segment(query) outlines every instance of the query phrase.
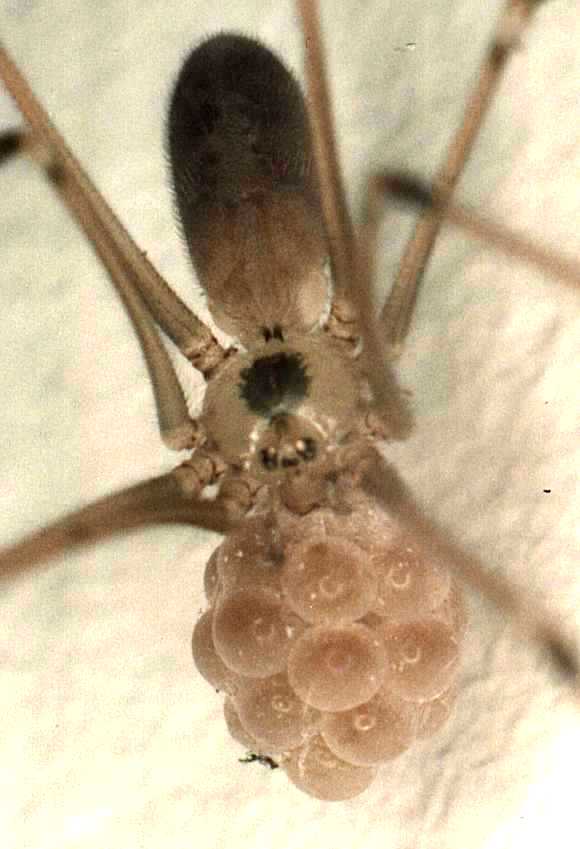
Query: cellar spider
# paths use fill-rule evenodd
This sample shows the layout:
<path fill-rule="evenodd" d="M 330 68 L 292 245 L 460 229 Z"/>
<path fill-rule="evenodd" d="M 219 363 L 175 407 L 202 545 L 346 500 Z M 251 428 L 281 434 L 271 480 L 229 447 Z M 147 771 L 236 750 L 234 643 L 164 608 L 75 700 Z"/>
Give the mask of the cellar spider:
<path fill-rule="evenodd" d="M 295 793 L 277 772 L 273 780 L 248 767 L 238 774 L 216 702 L 192 669 L 185 647 L 201 601 L 201 571 L 216 538 L 174 529 L 149 531 L 65 559 L 68 566 L 25 578 L 2 593 L 11 638 L 5 644 L 5 726 L 6 810 L 15 814 L 6 831 L 15 846 L 42 845 L 181 845 L 201 832 L 225 845 L 263 844 L 274 821 L 281 836 L 301 822 L 303 841 L 350 847 L 364 830 L 366 845 L 472 846 L 540 844 L 553 825 L 575 827 L 566 782 L 575 728 L 532 651 L 508 637 L 498 619 L 472 602 L 472 628 L 464 656 L 465 691 L 450 727 L 419 751 L 391 765 L 361 803 L 326 807 Z M 414 334 L 399 369 L 413 394 L 418 426 L 412 440 L 389 454 L 433 515 L 492 565 L 540 590 L 574 626 L 573 440 L 570 373 L 575 335 L 573 299 L 538 276 L 465 243 L 454 234 L 445 238 L 421 296 Z M 4 429 L 7 453 L 2 518 L 11 539 L 99 495 L 174 464 L 159 444 L 148 387 L 136 347 L 107 283 L 48 190 L 23 164 L 2 173 L 6 236 L 23 242 L 4 251 L 3 298 L 13 317 L 3 320 L 4 352 L 27 352 L 18 372 L 6 354 Z M 227 20 L 199 4 L 152 6 L 138 22 L 127 20 L 125 4 L 110 4 L 81 21 L 74 6 L 28 8 L 11 3 L 3 11 L 2 32 L 70 142 L 120 216 L 182 297 L 194 303 L 186 260 L 175 237 L 160 156 L 161 104 L 180 58 L 198 36 L 225 27 L 253 31 L 299 69 L 299 40 L 289 6 L 233 10 Z M 373 164 L 394 162 L 430 175 L 470 82 L 492 16 L 465 2 L 440 4 L 432 18 L 419 3 L 366 5 L 364 10 L 323 8 L 330 67 L 337 92 L 337 119 L 348 184 L 360 208 L 364 175 Z M 462 187 L 462 196 L 573 253 L 575 242 L 573 79 L 578 26 L 572 3 L 555 2 L 541 11 L 513 68 Z M 61 45 L 64 32 L 76 49 L 64 65 Z M 97 64 L 84 81 L 80 70 L 90 54 Z M 474 439 L 483 418 L 487 426 L 480 442 Z M 507 384 L 498 405 L 492 393 Z M 437 126 L 429 105 L 437 97 Z M 380 281 L 389 280 L 387 255 Z M 244 820 L 252 803 L 252 829 Z M 540 389 L 528 388 L 536 374 Z M 122 55 L 133 45 L 135 59 Z M 550 97 L 541 91 L 549 77 Z"/>

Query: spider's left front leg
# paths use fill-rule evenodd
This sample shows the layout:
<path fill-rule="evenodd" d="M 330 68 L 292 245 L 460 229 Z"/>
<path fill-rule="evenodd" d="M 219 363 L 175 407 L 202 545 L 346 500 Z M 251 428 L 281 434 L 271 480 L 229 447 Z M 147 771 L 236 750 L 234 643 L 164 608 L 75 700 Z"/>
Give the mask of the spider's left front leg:
<path fill-rule="evenodd" d="M 204 375 L 212 375 L 227 354 L 214 339 L 208 328 L 180 301 L 142 253 L 96 189 L 53 125 L 24 78 L 6 51 L 0 45 L 0 74 L 29 125 L 27 129 L 6 132 L 0 138 L 0 164 L 19 154 L 28 154 L 37 162 L 88 238 L 109 274 L 135 329 L 148 369 L 156 403 L 160 433 L 166 444 L 174 450 L 199 448 L 206 438 L 198 423 L 189 416 L 185 397 L 170 358 L 156 327 L 156 322 L 199 367 Z M 122 531 L 155 524 L 184 523 L 224 532 L 231 526 L 230 510 L 219 496 L 212 501 L 200 499 L 201 490 L 222 472 L 219 459 L 197 449 L 184 472 L 183 468 L 127 488 L 88 505 L 0 552 L 0 577 L 12 577 L 67 550 L 87 545 Z"/>
<path fill-rule="evenodd" d="M 28 124 L 28 130 L 5 133 L 0 142 L 0 162 L 20 153 L 29 154 L 35 159 L 87 237 L 109 274 L 135 329 L 147 366 L 155 398 L 161 435 L 165 443 L 174 450 L 192 447 L 199 442 L 199 429 L 188 413 L 184 395 L 173 366 L 157 330 L 156 324 L 172 339 L 180 350 L 204 376 L 212 374 L 227 355 L 208 328 L 176 295 L 138 247 L 98 191 L 51 121 L 18 68 L 5 49 L 0 45 L 0 75 Z"/>

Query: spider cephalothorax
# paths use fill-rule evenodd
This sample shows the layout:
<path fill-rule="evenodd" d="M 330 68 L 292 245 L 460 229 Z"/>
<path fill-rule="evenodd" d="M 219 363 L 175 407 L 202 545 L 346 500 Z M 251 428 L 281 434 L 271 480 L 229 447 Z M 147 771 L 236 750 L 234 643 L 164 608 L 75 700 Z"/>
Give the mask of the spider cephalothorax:
<path fill-rule="evenodd" d="M 238 351 L 230 357 L 208 386 L 200 421 L 211 444 L 223 459 L 261 478 L 271 480 L 303 464 L 310 466 L 322 461 L 346 439 L 360 420 L 363 407 L 357 364 L 341 345 L 321 333 L 302 337 L 290 336 L 283 342 L 274 339 L 246 352 Z"/>

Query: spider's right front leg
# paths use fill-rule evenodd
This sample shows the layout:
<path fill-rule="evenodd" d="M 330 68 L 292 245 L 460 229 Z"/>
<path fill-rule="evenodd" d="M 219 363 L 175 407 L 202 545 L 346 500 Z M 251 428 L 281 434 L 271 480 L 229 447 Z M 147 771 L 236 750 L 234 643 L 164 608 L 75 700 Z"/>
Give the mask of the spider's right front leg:
<path fill-rule="evenodd" d="M 444 209 L 446 201 L 450 200 L 461 178 L 503 77 L 510 58 L 520 45 L 522 37 L 538 4 L 535 0 L 506 0 L 480 68 L 474 85 L 465 105 L 461 123 L 451 138 L 444 160 L 433 181 L 433 186 L 440 200 L 440 204 L 424 208 L 404 251 L 393 285 L 383 308 L 381 320 L 389 356 L 393 360 L 400 356 L 409 332 L 421 284 L 445 216 Z M 373 197 L 373 178 L 370 179 L 367 219 L 371 231 L 369 253 L 374 254 L 380 216 L 379 205 Z"/>

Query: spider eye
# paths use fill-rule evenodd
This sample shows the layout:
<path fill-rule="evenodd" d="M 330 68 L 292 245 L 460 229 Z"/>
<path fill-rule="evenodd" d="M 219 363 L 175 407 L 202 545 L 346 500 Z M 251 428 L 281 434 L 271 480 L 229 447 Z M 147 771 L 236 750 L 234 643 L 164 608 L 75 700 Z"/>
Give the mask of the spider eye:
<path fill-rule="evenodd" d="M 276 450 L 271 447 L 266 449 L 262 449 L 260 452 L 260 459 L 263 467 L 268 471 L 272 471 L 278 469 L 278 456 Z"/>
<path fill-rule="evenodd" d="M 313 438 L 307 437 L 306 438 L 298 440 L 296 444 L 296 451 L 299 456 L 307 462 L 314 460 L 317 454 L 317 446 L 316 442 Z"/>
<path fill-rule="evenodd" d="M 299 416 L 287 415 L 274 416 L 268 426 L 263 431 L 258 442 L 257 453 L 262 469 L 267 472 L 288 471 L 313 462 L 318 455 L 318 441 L 319 435 L 308 435 L 314 432 L 311 423 Z"/>

